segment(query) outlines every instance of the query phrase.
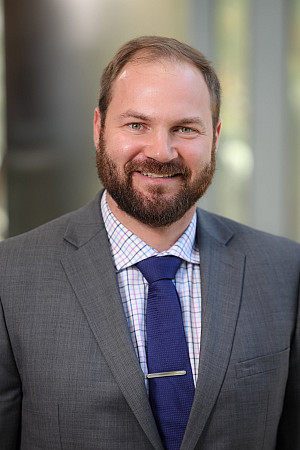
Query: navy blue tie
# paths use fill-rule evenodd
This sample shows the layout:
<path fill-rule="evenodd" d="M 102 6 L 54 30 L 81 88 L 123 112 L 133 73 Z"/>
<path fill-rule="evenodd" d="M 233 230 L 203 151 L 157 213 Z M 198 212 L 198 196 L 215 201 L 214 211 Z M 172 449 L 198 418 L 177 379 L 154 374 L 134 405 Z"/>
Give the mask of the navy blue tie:
<path fill-rule="evenodd" d="M 194 397 L 194 385 L 183 323 L 180 303 L 176 289 L 172 281 L 181 263 L 181 259 L 173 256 L 151 257 L 138 263 L 137 266 L 149 284 L 146 317 L 147 339 L 147 356 L 149 387 L 149 398 L 152 410 L 163 442 L 166 449 L 171 450 L 179 449 L 183 438 Z"/>

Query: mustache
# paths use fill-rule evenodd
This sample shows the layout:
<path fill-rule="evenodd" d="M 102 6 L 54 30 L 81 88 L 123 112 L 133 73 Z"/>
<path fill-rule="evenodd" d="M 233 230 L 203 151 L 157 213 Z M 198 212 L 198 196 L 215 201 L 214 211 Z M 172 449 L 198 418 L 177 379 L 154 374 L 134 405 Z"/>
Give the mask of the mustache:
<path fill-rule="evenodd" d="M 186 166 L 178 161 L 171 161 L 166 163 L 162 163 L 153 159 L 149 159 L 141 161 L 129 161 L 125 166 L 125 173 L 130 176 L 134 172 L 148 172 L 153 173 L 159 175 L 169 175 L 167 176 L 181 175 L 185 178 L 187 178 L 191 175 L 191 170 Z"/>

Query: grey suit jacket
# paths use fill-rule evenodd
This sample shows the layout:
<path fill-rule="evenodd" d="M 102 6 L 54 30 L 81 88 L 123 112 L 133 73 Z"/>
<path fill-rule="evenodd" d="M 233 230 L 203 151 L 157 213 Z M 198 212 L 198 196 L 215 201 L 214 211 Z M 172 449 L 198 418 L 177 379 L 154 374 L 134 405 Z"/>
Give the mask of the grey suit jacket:
<path fill-rule="evenodd" d="M 101 216 L 98 196 L 94 201 L 76 212 L 67 215 L 24 235 L 7 240 L 0 245 L 0 450 L 28 450 L 163 449 L 149 405 L 142 372 L 133 348 L 121 302 L 108 240 Z M 194 402 L 181 449 L 223 450 L 300 449 L 300 382 L 299 321 L 298 317 L 300 257 L 299 244 L 256 231 L 220 217 L 199 210 L 197 237 L 201 254 L 202 303 L 202 331 L 199 373 Z"/>

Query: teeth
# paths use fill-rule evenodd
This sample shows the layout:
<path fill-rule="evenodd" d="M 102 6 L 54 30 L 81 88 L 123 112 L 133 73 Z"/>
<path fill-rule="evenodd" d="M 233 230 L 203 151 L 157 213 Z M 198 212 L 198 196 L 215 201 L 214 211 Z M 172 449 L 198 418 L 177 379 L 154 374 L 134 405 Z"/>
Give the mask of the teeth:
<path fill-rule="evenodd" d="M 171 177 L 175 175 L 159 174 L 149 173 L 141 172 L 142 175 L 147 176 L 153 178 L 162 178 Z"/>

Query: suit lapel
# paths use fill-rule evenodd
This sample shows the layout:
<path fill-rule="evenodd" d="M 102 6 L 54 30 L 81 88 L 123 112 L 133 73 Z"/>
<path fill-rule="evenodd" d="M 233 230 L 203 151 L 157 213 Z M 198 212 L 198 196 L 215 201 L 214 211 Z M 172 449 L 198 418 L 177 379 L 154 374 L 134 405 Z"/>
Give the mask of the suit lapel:
<path fill-rule="evenodd" d="M 194 449 L 216 401 L 224 379 L 230 358 L 235 332 L 240 304 L 245 264 L 245 255 L 233 250 L 227 245 L 232 236 L 230 230 L 222 224 L 218 223 L 219 229 L 216 228 L 216 223 L 209 223 L 199 215 L 198 220 L 198 240 L 200 251 L 200 260 L 202 303 L 202 328 L 199 370 L 194 402 L 182 446 L 185 450 Z M 208 217 L 211 222 L 211 216 Z"/>
<path fill-rule="evenodd" d="M 71 224 L 64 239 L 78 248 L 62 260 L 62 264 L 66 274 L 79 301 L 104 357 L 124 396 L 140 424 L 155 449 L 162 449 L 161 441 L 157 430 L 148 399 L 145 387 L 144 376 L 140 368 L 132 343 L 125 315 L 123 309 L 116 279 L 115 270 L 105 229 L 99 218 L 100 224 L 87 225 Z"/>
<path fill-rule="evenodd" d="M 111 370 L 113 375 L 129 405 L 154 448 L 162 450 L 162 446 L 149 403 L 145 388 L 144 378 L 135 354 L 123 309 L 116 280 L 115 270 L 106 233 L 99 210 L 99 197 L 87 208 L 83 209 L 77 223 L 71 223 L 65 237 L 74 248 L 62 262 L 66 274 L 80 303 L 104 357 Z M 194 450 L 216 401 L 225 376 L 231 353 L 238 316 L 245 264 L 245 256 L 227 246 L 233 234 L 227 227 L 212 215 L 202 212 L 198 217 L 198 241 L 201 258 L 202 326 L 201 347 L 198 380 L 192 410 L 182 445 L 185 450 Z"/>

